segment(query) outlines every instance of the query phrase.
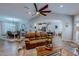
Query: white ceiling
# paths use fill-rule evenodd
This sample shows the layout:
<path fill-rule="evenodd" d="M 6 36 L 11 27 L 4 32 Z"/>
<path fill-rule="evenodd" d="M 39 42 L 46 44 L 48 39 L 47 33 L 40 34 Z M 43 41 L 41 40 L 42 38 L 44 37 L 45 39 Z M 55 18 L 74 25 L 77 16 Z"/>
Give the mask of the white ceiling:
<path fill-rule="evenodd" d="M 52 13 L 56 13 L 69 15 L 78 15 L 79 13 L 79 3 L 68 3 L 70 4 L 66 3 L 63 3 L 59 4 L 61 3 L 55 4 L 56 3 L 52 4 L 49 4 L 49 9 L 53 10 L 52 11 Z M 60 5 L 64 5 L 63 6 L 61 9 Z"/>
<path fill-rule="evenodd" d="M 29 19 L 30 19 L 34 17 L 36 17 L 31 15 L 35 14 L 35 9 L 33 4 L 31 3 L 0 3 L 0 16 L 5 16 L 14 17 L 22 19 L 26 19 L 24 20 Z M 52 3 L 48 4 L 49 6 L 49 8 L 47 9 L 52 10 L 52 13 L 54 13 L 58 14 L 56 13 L 60 14 L 73 15 L 78 15 L 79 13 L 79 4 L 70 4 L 66 3 L 68 4 L 64 3 L 66 4 L 62 3 L 64 4 L 56 3 Z M 45 5 L 43 2 L 43 4 L 39 3 L 41 4 L 37 4 L 38 8 L 39 9 Z M 63 7 L 62 8 L 58 6 L 63 5 Z M 31 14 L 28 14 L 28 12 L 31 12 Z M 23 8 L 26 7 L 28 8 Z"/>

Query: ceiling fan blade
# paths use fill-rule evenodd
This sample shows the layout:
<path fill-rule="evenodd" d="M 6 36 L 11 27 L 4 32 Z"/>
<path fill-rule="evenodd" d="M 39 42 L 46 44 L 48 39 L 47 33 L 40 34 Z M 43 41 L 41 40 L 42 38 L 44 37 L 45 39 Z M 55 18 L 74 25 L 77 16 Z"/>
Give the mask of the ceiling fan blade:
<path fill-rule="evenodd" d="M 36 3 L 34 3 L 34 5 L 37 13 L 37 11 L 38 11 Z"/>
<path fill-rule="evenodd" d="M 40 11 L 44 10 L 44 9 L 48 8 L 48 4 L 46 5 L 39 10 Z"/>
<path fill-rule="evenodd" d="M 40 12 L 46 13 L 50 13 L 52 11 L 48 10 L 50 11 L 42 11 Z"/>
<path fill-rule="evenodd" d="M 47 15 L 41 12 L 40 13 L 41 15 L 46 16 L 47 16 Z"/>

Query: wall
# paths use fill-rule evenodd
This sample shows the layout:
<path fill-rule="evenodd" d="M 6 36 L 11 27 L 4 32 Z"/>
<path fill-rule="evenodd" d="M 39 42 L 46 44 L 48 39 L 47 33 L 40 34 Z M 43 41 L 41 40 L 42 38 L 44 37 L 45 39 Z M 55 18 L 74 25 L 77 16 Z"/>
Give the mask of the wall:
<path fill-rule="evenodd" d="M 2 22 L 0 20 L 0 37 L 2 33 Z"/>
<path fill-rule="evenodd" d="M 75 41 L 79 41 L 79 35 L 76 35 L 76 31 L 77 33 L 76 28 L 76 24 L 78 23 L 79 25 L 79 15 L 75 15 L 77 16 L 74 16 L 74 29 L 73 33 L 74 33 L 73 37 Z"/>
<path fill-rule="evenodd" d="M 23 27 L 25 30 L 26 31 L 30 30 L 29 29 L 29 21 L 22 21 L 18 23 L 18 27 L 20 28 L 17 29 L 21 30 L 22 28 L 22 25 L 25 25 Z"/>
<path fill-rule="evenodd" d="M 34 18 L 30 20 L 30 26 L 32 26 L 37 23 L 42 22 L 48 22 L 52 23 L 51 28 L 52 32 L 54 29 L 53 30 L 53 25 L 54 23 L 57 24 L 60 28 L 61 26 L 61 30 L 63 35 L 63 40 L 72 40 L 72 17 L 67 15 L 53 14 L 48 14 L 48 16 L 42 16 Z M 61 21 L 57 23 L 57 22 L 53 22 L 55 21 L 59 21 L 57 20 Z M 68 26 L 69 27 L 66 27 L 66 23 Z M 58 23 L 59 23 L 59 24 L 58 25 Z M 61 25 L 61 23 L 62 23 L 62 24 Z"/>

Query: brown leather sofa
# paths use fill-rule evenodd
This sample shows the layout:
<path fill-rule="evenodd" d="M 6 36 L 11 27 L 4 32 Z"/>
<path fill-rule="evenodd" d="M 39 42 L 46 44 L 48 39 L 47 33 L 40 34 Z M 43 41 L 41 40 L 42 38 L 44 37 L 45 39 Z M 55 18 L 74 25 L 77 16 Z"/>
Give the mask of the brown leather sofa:
<path fill-rule="evenodd" d="M 52 36 L 50 37 L 47 36 L 49 35 L 45 32 L 30 32 L 26 34 L 26 40 L 25 41 L 26 49 L 30 49 L 40 46 L 46 45 L 52 43 Z M 50 42 L 49 40 L 50 38 Z"/>

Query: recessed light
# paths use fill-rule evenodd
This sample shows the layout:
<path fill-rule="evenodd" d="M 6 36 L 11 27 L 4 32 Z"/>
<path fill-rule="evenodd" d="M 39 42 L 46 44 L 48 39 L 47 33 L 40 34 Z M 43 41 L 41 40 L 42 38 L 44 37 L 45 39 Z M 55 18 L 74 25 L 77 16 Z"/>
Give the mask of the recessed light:
<path fill-rule="evenodd" d="M 28 14 L 31 14 L 31 12 L 28 12 Z"/>
<path fill-rule="evenodd" d="M 62 5 L 58 6 L 62 8 L 64 6 Z"/>

